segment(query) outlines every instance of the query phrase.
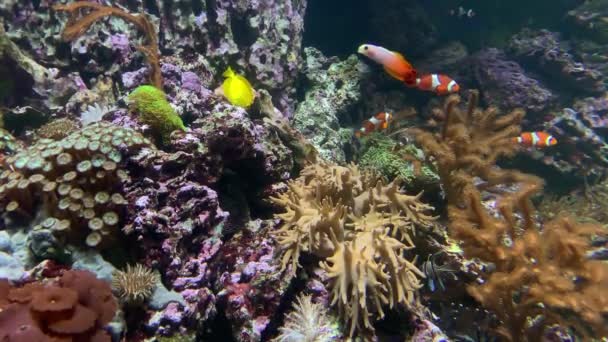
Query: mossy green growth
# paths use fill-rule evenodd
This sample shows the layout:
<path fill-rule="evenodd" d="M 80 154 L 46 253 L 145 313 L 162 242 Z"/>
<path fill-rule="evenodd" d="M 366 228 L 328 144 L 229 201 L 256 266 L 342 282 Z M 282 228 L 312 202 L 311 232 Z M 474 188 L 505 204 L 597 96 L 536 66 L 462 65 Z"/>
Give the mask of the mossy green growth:
<path fill-rule="evenodd" d="M 153 86 L 149 85 L 143 85 L 134 89 L 128 97 L 129 101 L 129 107 L 140 115 L 142 122 L 151 126 L 154 131 L 160 135 L 163 144 L 167 144 L 170 140 L 169 138 L 171 133 L 176 130 L 180 130 L 185 131 L 186 128 L 181 119 L 176 113 L 167 100 L 164 92 Z"/>
<path fill-rule="evenodd" d="M 424 157 L 421 150 L 418 149 L 413 145 L 400 146 L 398 142 L 381 133 L 373 133 L 362 140 L 363 147 L 359 156 L 359 166 L 377 173 L 389 180 L 400 178 L 409 183 L 413 182 L 432 183 L 436 183 L 440 177 L 428 166 L 424 162 Z M 413 160 L 420 162 L 421 166 L 418 172 L 414 166 Z"/>

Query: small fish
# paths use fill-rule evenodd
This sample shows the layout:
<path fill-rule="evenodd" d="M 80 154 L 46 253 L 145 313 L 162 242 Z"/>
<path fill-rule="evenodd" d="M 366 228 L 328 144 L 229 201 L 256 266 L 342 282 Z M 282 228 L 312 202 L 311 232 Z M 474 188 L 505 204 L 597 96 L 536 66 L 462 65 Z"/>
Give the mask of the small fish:
<path fill-rule="evenodd" d="M 369 44 L 364 44 L 358 47 L 358 53 L 363 55 L 371 59 L 384 67 L 384 70 L 392 77 L 403 82 L 409 86 L 414 86 L 416 81 L 416 71 L 413 67 L 400 53 L 391 51 L 382 47 Z"/>
<path fill-rule="evenodd" d="M 231 104 L 245 108 L 248 108 L 253 103 L 255 96 L 255 91 L 247 79 L 240 75 L 235 73 L 230 66 L 222 75 L 226 78 L 218 92 L 226 98 Z"/>
<path fill-rule="evenodd" d="M 416 79 L 416 86 L 421 90 L 428 91 L 432 91 L 440 95 L 445 95 L 458 92 L 460 88 L 456 81 L 445 75 L 437 74 L 428 74 Z"/>
<path fill-rule="evenodd" d="M 476 15 L 476 14 L 473 9 L 469 9 L 467 10 L 464 8 L 460 6 L 457 10 L 454 9 L 450 10 L 450 14 L 451 16 L 455 16 L 455 15 L 459 18 L 465 17 L 470 18 L 471 18 Z"/>
<path fill-rule="evenodd" d="M 524 146 L 529 147 L 536 147 L 540 148 L 552 146 L 557 144 L 557 140 L 547 132 L 524 132 L 518 137 L 513 137 L 513 142 L 518 143 Z"/>
<path fill-rule="evenodd" d="M 362 136 L 366 136 L 374 131 L 388 128 L 388 126 L 394 116 L 390 113 L 386 112 L 381 112 L 373 116 L 369 119 L 364 121 L 361 128 L 355 132 L 355 135 L 358 139 Z"/>

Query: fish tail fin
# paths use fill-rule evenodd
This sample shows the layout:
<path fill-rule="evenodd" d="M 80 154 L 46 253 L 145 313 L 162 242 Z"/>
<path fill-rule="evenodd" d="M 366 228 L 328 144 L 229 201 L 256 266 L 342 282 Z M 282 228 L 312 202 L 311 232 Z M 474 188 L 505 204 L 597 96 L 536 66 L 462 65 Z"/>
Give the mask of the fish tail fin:
<path fill-rule="evenodd" d="M 233 70 L 229 65 L 228 67 L 224 73 L 223 72 L 222 76 L 228 78 L 236 76 Z"/>

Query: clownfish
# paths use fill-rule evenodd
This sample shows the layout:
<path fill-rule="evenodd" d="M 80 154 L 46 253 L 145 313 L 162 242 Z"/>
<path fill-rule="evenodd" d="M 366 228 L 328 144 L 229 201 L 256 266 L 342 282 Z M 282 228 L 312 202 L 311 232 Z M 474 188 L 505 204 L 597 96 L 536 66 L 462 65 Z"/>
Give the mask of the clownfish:
<path fill-rule="evenodd" d="M 358 47 L 358 53 L 363 55 L 382 65 L 385 71 L 394 78 L 403 82 L 409 86 L 414 86 L 416 82 L 416 78 L 417 72 L 413 67 L 400 53 L 391 51 L 382 47 L 369 44 L 364 44 Z"/>
<path fill-rule="evenodd" d="M 381 112 L 373 116 L 369 119 L 364 121 L 361 128 L 355 132 L 355 136 L 358 138 L 365 136 L 377 130 L 384 129 L 388 128 L 389 123 L 393 118 L 392 114 L 387 112 Z"/>
<path fill-rule="evenodd" d="M 428 74 L 416 79 L 416 87 L 421 90 L 428 91 L 432 91 L 440 95 L 445 95 L 458 92 L 460 89 L 459 85 L 454 80 L 447 76 L 439 74 Z"/>
<path fill-rule="evenodd" d="M 544 132 L 524 132 L 518 137 L 513 137 L 513 142 L 518 143 L 524 146 L 529 147 L 537 147 L 541 148 L 556 145 L 558 141 L 552 136 L 548 133 Z"/>

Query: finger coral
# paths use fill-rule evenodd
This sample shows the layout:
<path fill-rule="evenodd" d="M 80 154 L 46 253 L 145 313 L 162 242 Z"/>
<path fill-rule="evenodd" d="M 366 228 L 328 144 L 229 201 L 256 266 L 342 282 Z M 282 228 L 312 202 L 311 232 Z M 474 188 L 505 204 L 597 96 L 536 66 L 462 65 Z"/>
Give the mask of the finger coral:
<path fill-rule="evenodd" d="M 548 327 L 558 324 L 564 327 L 572 327 L 581 336 L 606 336 L 608 330 L 602 315 L 608 312 L 608 297 L 605 290 L 608 286 L 608 271 L 602 262 L 589 260 L 586 256 L 591 236 L 603 231 L 600 225 L 576 223 L 566 217 L 559 217 L 538 227 L 535 222 L 530 197 L 541 189 L 543 182 L 539 178 L 516 171 L 498 168 L 495 164 L 498 158 L 511 155 L 517 147 L 509 141 L 518 134 L 523 111 L 517 110 L 503 116 L 494 108 L 483 110 L 477 108 L 477 93 L 473 92 L 466 109 L 460 109 L 460 97 L 454 96 L 447 99 L 444 108 L 436 111 L 435 115 L 443 120 L 443 127 L 440 133 L 417 131 L 417 139 L 427 154 L 436 161 L 443 186 L 447 193 L 450 235 L 462 241 L 465 258 L 476 258 L 494 265 L 494 272 L 482 275 L 482 283 L 468 286 L 469 293 L 487 308 L 493 310 L 502 323 L 497 332 L 509 341 L 541 341 Z M 497 214 L 482 206 L 482 191 L 489 191 L 497 196 L 496 204 Z"/>
<path fill-rule="evenodd" d="M 371 318 L 380 318 L 384 316 L 383 306 L 387 305 L 392 308 L 399 303 L 411 309 L 417 307 L 416 290 L 421 286 L 419 279 L 424 277 L 423 273 L 403 255 L 414 247 L 411 236 L 415 228 L 430 228 L 434 226 L 434 217 L 428 213 L 434 208 L 419 201 L 419 196 L 411 196 L 399 192 L 399 180 L 385 185 L 378 177 L 370 173 L 362 172 L 354 165 L 344 167 L 320 162 L 306 167 L 299 178 L 289 183 L 289 190 L 272 200 L 285 208 L 288 212 L 278 215 L 284 223 L 276 233 L 276 239 L 285 251 L 282 261 L 284 269 L 290 265 L 295 271 L 301 253 L 309 253 L 325 259 L 320 265 L 328 272 L 332 289 L 331 299 L 344 321 L 349 322 L 351 337 L 357 329 L 373 330 Z"/>
<path fill-rule="evenodd" d="M 34 230 L 49 230 L 59 237 L 85 243 L 91 247 L 102 247 L 108 243 L 119 230 L 118 226 L 126 203 L 122 193 L 122 183 L 129 175 L 121 168 L 121 162 L 125 156 L 151 144 L 146 138 L 129 129 L 115 126 L 105 122 L 100 122 L 77 131 L 58 141 L 46 139 L 40 139 L 33 145 L 6 159 L 6 165 L 11 166 L 0 174 L 0 207 L 3 211 L 6 223 L 17 221 L 30 221 L 40 212 L 41 222 L 34 226 Z"/>
<path fill-rule="evenodd" d="M 103 329 L 114 316 L 117 308 L 116 302 L 110 291 L 109 285 L 98 279 L 91 273 L 87 271 L 75 271 L 71 270 L 65 272 L 58 281 L 45 284 L 38 282 L 28 284 L 22 287 L 14 287 L 5 281 L 0 281 L 0 341 L 40 341 L 63 340 L 86 341 L 111 341 L 110 337 Z"/>

